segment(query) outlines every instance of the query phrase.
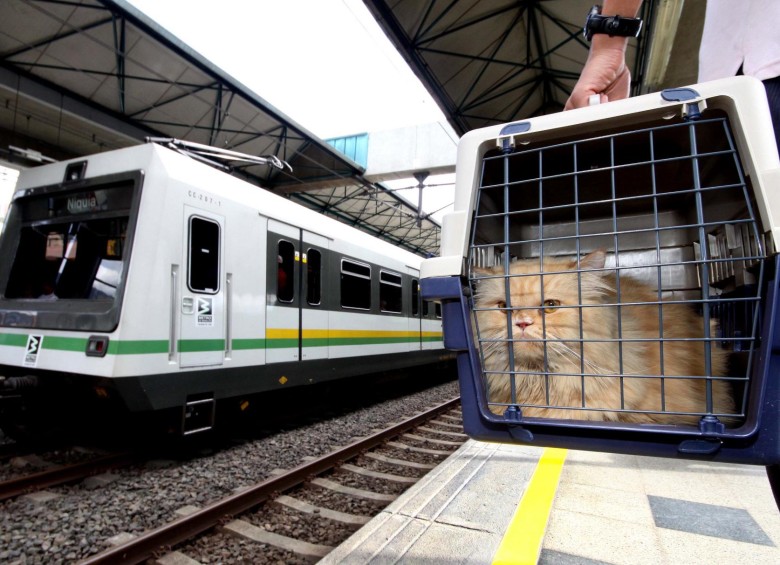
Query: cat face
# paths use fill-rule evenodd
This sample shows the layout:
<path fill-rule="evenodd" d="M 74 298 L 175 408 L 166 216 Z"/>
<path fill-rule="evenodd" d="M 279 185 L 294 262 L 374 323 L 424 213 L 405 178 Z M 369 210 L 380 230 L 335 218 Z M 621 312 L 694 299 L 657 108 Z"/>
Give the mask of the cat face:
<path fill-rule="evenodd" d="M 604 302 L 611 289 L 600 272 L 591 270 L 604 268 L 604 251 L 596 251 L 580 260 L 578 275 L 576 261 L 551 258 L 545 259 L 543 269 L 545 274 L 541 276 L 539 260 L 526 260 L 510 264 L 510 277 L 505 277 L 503 266 L 477 272 L 477 277 L 486 277 L 479 281 L 475 302 L 479 337 L 484 340 L 505 340 L 483 342 L 483 348 L 489 355 L 507 354 L 506 338 L 513 340 L 516 361 L 528 365 L 539 365 L 545 362 L 555 364 L 557 357 L 569 357 L 580 352 L 580 338 L 597 339 L 601 336 L 608 337 L 609 333 L 602 308 L 583 308 L 579 305 Z"/>

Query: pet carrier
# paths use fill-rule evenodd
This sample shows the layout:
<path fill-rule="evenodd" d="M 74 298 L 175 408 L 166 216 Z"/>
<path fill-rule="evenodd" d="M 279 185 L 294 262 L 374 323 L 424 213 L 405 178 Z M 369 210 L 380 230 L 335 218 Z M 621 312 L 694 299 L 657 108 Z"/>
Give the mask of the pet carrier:
<path fill-rule="evenodd" d="M 421 274 L 422 296 L 442 302 L 445 346 L 456 350 L 466 432 L 477 439 L 638 454 L 695 458 L 768 465 L 780 462 L 780 357 L 775 353 L 780 335 L 776 335 L 777 242 L 780 231 L 780 166 L 763 85 L 753 78 L 737 77 L 473 131 L 462 137 L 457 156 L 455 208 L 443 221 L 441 256 L 424 261 Z"/>

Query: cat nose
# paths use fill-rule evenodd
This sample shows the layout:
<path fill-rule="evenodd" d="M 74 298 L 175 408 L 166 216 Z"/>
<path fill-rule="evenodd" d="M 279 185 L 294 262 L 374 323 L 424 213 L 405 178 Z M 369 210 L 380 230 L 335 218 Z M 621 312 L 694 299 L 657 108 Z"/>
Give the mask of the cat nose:
<path fill-rule="evenodd" d="M 515 325 L 524 330 L 526 327 L 533 324 L 533 320 L 529 317 L 522 317 L 521 319 L 515 322 Z"/>

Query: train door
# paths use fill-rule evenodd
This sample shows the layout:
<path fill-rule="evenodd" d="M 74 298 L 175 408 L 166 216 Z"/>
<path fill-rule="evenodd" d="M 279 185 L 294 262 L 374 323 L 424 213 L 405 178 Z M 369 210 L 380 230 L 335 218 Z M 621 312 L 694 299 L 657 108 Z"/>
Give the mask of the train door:
<path fill-rule="evenodd" d="M 328 241 L 325 237 L 269 218 L 268 227 L 269 263 L 266 326 L 266 363 L 328 358 L 328 314 L 324 302 L 323 282 L 328 279 L 325 275 Z"/>
<path fill-rule="evenodd" d="M 302 331 L 301 339 L 303 360 L 320 359 L 329 358 L 329 313 L 325 307 L 324 296 L 324 282 L 328 280 L 326 269 L 329 240 L 321 235 L 302 230 L 302 260 L 300 266 L 302 277 L 302 302 L 301 309 Z"/>
<path fill-rule="evenodd" d="M 184 263 L 186 267 L 186 272 L 180 283 L 180 336 L 178 344 L 180 367 L 219 365 L 223 363 L 225 347 L 224 299 L 222 242 L 224 235 L 224 218 L 189 206 L 185 206 L 186 245 Z"/>
<path fill-rule="evenodd" d="M 411 278 L 411 307 L 409 312 L 408 325 L 408 330 L 411 336 L 417 336 L 416 340 L 412 337 L 409 342 L 409 349 L 412 351 L 422 349 L 422 339 L 421 300 L 419 278 Z"/>

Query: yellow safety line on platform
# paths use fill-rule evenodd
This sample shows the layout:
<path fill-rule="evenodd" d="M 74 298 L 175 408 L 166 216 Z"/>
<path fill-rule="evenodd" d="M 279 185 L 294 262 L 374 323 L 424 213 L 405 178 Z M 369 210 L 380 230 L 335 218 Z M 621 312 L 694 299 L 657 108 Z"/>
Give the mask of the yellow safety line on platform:
<path fill-rule="evenodd" d="M 545 448 L 512 520 L 492 561 L 493 565 L 516 565 L 537 564 L 552 505 L 559 481 L 567 451 L 565 449 Z"/>

